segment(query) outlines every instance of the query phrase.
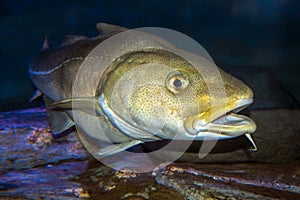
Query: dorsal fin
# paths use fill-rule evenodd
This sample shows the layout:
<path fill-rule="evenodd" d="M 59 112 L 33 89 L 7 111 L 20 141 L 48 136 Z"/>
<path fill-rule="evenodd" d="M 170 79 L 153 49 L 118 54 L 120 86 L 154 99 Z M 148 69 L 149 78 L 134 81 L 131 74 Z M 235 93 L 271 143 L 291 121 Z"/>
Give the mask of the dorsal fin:
<path fill-rule="evenodd" d="M 65 35 L 61 45 L 59 46 L 63 46 L 71 44 L 76 42 L 80 40 L 84 40 L 88 39 L 88 37 L 81 35 Z"/>
<path fill-rule="evenodd" d="M 44 40 L 43 47 L 42 45 L 41 51 L 48 50 L 50 49 L 48 38 L 48 36 L 46 36 Z"/>
<path fill-rule="evenodd" d="M 108 24 L 106 23 L 97 23 L 96 25 L 96 29 L 97 29 L 101 37 L 111 36 L 118 33 L 128 30 L 127 28 L 122 27 L 115 25 Z"/>

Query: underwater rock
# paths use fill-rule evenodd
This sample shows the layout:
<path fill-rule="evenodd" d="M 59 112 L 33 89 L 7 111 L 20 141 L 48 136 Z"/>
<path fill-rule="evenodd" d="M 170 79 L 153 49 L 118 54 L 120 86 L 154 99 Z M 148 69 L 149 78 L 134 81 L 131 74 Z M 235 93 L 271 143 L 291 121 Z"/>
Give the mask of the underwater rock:
<path fill-rule="evenodd" d="M 182 163 L 175 163 L 151 173 L 137 173 L 127 170 L 121 172 L 113 170 L 96 162 L 91 161 L 86 172 L 78 176 L 77 179 L 87 190 L 92 199 L 123 199 L 187 199 L 195 200 L 204 199 L 297 199 L 300 194 L 300 186 L 299 161 L 287 164 L 269 164 L 251 163 L 229 164 L 204 164 Z"/>
<path fill-rule="evenodd" d="M 0 139 L 1 143 L 0 152 L 0 199 L 80 199 L 84 198 L 95 199 L 195 199 L 267 199 L 297 199 L 300 194 L 300 165 L 299 160 L 295 160 L 299 155 L 299 110 L 255 110 L 249 111 L 250 116 L 257 122 L 258 127 L 257 131 L 253 136 L 258 146 L 258 151 L 253 153 L 242 150 L 230 151 L 226 153 L 216 152 L 205 157 L 201 162 L 227 162 L 227 164 L 217 164 L 182 162 L 176 162 L 153 173 L 138 174 L 128 170 L 116 171 L 102 164 L 90 156 L 80 144 L 75 134 L 70 134 L 63 137 L 54 139 L 49 131 L 44 108 L 29 109 L 0 113 Z M 243 142 L 239 147 L 245 147 L 250 146 L 246 139 L 237 138 L 236 142 Z M 246 161 L 275 162 L 291 162 L 280 164 L 250 163 Z M 248 163 L 231 163 L 244 161 Z M 220 145 L 218 151 L 222 150 Z"/>
<path fill-rule="evenodd" d="M 76 162 L 65 162 L 60 164 L 52 165 L 47 165 L 25 170 L 13 171 L 9 171 L 0 175 L 1 184 L 4 186 L 0 188 L 0 195 L 1 199 L 4 197 L 10 197 L 10 199 L 13 197 L 17 199 L 78 199 L 75 197 L 88 197 L 88 193 L 80 183 L 75 180 L 73 180 L 76 176 L 85 172 L 87 168 L 87 161 L 80 161 Z M 13 184 L 13 187 L 9 186 Z"/>
<path fill-rule="evenodd" d="M 89 156 L 85 150 L 78 141 L 75 134 L 70 134 L 60 139 L 54 139 L 48 129 L 48 123 L 46 117 L 45 108 L 35 108 L 31 109 L 22 110 L 0 113 L 0 139 L 1 143 L 0 152 L 0 170 L 12 170 L 29 169 L 37 166 L 51 164 L 69 160 L 85 160 L 89 158 Z"/>
<path fill-rule="evenodd" d="M 168 186 L 174 189 L 184 196 L 187 199 L 195 200 L 202 199 L 298 199 L 300 194 L 299 180 L 300 181 L 299 171 L 300 161 L 295 161 L 297 162 L 283 165 L 251 163 L 229 164 L 192 164 L 183 163 L 170 165 L 166 169 L 159 171 L 155 178 L 158 183 Z"/>

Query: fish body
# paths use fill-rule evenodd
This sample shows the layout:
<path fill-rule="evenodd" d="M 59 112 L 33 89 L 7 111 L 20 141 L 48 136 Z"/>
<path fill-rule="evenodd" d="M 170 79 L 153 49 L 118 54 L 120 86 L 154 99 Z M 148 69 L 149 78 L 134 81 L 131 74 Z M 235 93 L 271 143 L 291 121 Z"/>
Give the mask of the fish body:
<path fill-rule="evenodd" d="M 129 45 L 124 54 L 118 54 L 118 47 L 124 45 L 118 41 L 112 41 L 112 45 L 107 47 L 108 50 L 100 47 L 100 51 L 107 51 L 105 55 L 114 59 L 107 65 L 101 65 L 105 58 L 98 59 L 91 65 L 85 65 L 98 56 L 90 56 L 99 46 L 115 35 L 126 32 L 126 28 L 105 24 L 97 24 L 100 36 L 93 38 L 87 38 L 83 36 L 70 37 L 64 44 L 55 49 L 48 49 L 48 44 L 44 45 L 43 49 L 29 69 L 30 76 L 38 90 L 44 94 L 47 108 L 47 113 L 52 130 L 56 133 L 62 132 L 75 125 L 87 136 L 80 138 L 87 144 L 94 143 L 90 146 L 98 146 L 95 140 L 112 142 L 114 144 L 97 150 L 99 156 L 106 156 L 120 152 L 138 144 L 154 141 L 175 139 L 184 140 L 227 139 L 245 134 L 248 138 L 256 129 L 255 123 L 247 117 L 235 113 L 252 103 L 253 99 L 252 90 L 242 82 L 218 68 L 218 77 L 211 73 L 210 69 L 216 67 L 208 55 L 200 56 L 181 50 L 177 51 L 171 43 L 156 37 L 149 39 L 145 36 L 142 42 L 146 47 L 142 49 L 135 49 L 133 45 Z M 85 120 L 82 122 L 74 120 L 74 113 L 77 109 Z M 223 95 L 212 95 L 213 93 L 218 94 L 219 82 L 218 78 L 222 80 Z M 77 77 L 81 73 L 82 66 L 88 66 L 83 76 Z M 197 57 L 194 62 L 184 57 Z M 101 77 L 94 84 L 95 74 Z M 104 134 L 99 134 L 98 124 L 101 128 Z"/>
<path fill-rule="evenodd" d="M 57 101 L 71 97 L 73 83 L 77 72 L 80 66 L 84 59 L 92 49 L 104 40 L 111 36 L 127 29 L 121 27 L 103 24 L 97 27 L 100 34 L 99 37 L 92 38 L 88 38 L 80 35 L 75 35 L 67 36 L 63 42 L 59 47 L 51 50 L 48 44 L 48 39 L 45 40 L 42 50 L 31 65 L 29 69 L 29 73 L 30 77 L 35 85 L 39 90 L 53 101 Z"/>

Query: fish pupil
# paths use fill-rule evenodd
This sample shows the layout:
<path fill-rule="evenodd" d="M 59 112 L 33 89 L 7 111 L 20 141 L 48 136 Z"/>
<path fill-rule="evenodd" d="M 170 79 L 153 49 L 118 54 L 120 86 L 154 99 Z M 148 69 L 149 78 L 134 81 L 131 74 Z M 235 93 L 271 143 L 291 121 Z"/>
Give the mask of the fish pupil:
<path fill-rule="evenodd" d="M 180 88 L 182 85 L 182 81 L 178 79 L 175 79 L 173 83 L 173 84 L 176 88 Z"/>

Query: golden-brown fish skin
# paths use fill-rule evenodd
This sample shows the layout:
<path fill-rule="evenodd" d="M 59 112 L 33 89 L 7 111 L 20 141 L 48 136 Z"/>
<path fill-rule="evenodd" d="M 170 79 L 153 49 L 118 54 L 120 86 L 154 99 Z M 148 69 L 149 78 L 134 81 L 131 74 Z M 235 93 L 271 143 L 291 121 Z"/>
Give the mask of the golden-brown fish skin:
<path fill-rule="evenodd" d="M 94 140 L 103 141 L 106 135 L 112 143 L 119 143 L 118 149 L 113 145 L 106 149 L 99 150 L 99 155 L 110 155 L 140 143 L 165 139 L 172 139 L 177 135 L 181 135 L 181 139 L 194 140 L 205 140 L 208 136 L 212 139 L 225 139 L 238 136 L 256 131 L 256 124 L 248 117 L 235 114 L 240 110 L 252 103 L 253 99 L 253 92 L 246 84 L 220 69 L 211 61 L 197 54 L 197 63 L 190 62 L 185 56 L 195 55 L 184 50 L 176 51 L 168 51 L 175 48 L 172 44 L 162 39 L 155 41 L 144 39 L 149 46 L 133 51 L 129 48 L 127 52 L 119 56 L 114 47 L 110 53 L 113 59 L 109 66 L 100 65 L 104 61 L 89 56 L 92 51 L 101 45 L 103 41 L 128 29 L 111 25 L 102 24 L 98 26 L 101 35 L 94 38 L 87 38 L 82 36 L 74 37 L 56 49 L 45 49 L 39 54 L 30 67 L 29 74 L 36 87 L 46 96 L 47 112 L 51 126 L 54 132 L 64 131 L 75 123 L 73 117 L 72 111 L 77 109 L 86 113 L 81 113 L 85 121 L 76 123 L 87 137 L 81 139 L 93 144 Z M 78 86 L 83 95 L 73 97 L 75 80 L 78 76 L 78 72 L 83 63 L 92 58 L 100 64 L 88 65 L 89 75 L 84 77 Z M 97 84 L 95 92 L 90 83 L 91 72 L 101 75 L 99 82 L 92 80 Z M 49 109 L 51 104 L 58 108 L 67 109 L 54 112 Z M 92 115 L 85 110 L 95 106 L 96 114 Z M 104 134 L 98 134 L 97 124 L 101 127 Z M 88 95 L 94 92 L 92 98 Z M 162 48 L 156 46 L 162 44 Z M 186 52 L 182 54 L 177 52 Z"/>
<path fill-rule="evenodd" d="M 168 140 L 178 133 L 185 134 L 184 128 L 194 135 L 199 133 L 199 128 L 195 128 L 200 121 L 204 121 L 204 126 L 222 115 L 237 108 L 241 109 L 238 102 L 252 100 L 253 96 L 252 90 L 242 82 L 228 74 L 220 69 L 219 71 L 225 91 L 224 96 L 218 96 L 214 97 L 211 93 L 210 89 L 218 89 L 220 81 L 216 81 L 214 77 L 204 79 L 197 69 L 184 58 L 174 53 L 162 50 L 152 49 L 146 49 L 143 51 L 135 52 L 131 52 L 117 59 L 107 70 L 104 74 L 105 81 L 101 81 L 102 93 L 109 106 L 122 118 L 134 122 L 136 126 L 146 128 L 150 132 L 156 128 L 155 135 Z M 186 78 L 187 85 L 180 91 L 175 92 L 168 87 L 168 77 L 171 75 L 178 75 Z M 122 86 L 118 85 L 123 76 L 130 73 L 134 74 L 135 83 L 131 83 L 127 81 L 122 81 Z M 127 100 L 117 98 L 119 94 L 114 96 L 115 90 L 122 94 L 122 88 L 126 88 L 124 94 L 131 97 Z M 253 132 L 255 126 L 249 119 L 249 123 L 243 127 L 247 131 Z M 123 106 L 118 110 L 116 105 L 116 99 L 121 99 L 117 104 Z M 212 63 L 203 61 L 202 65 L 212 65 Z M 232 125 L 231 130 L 237 131 L 237 127 Z M 212 108 L 212 101 L 217 102 L 221 102 L 216 104 Z M 229 137 L 228 133 L 225 135 L 219 135 L 219 137 Z M 144 73 L 134 72 L 141 69 Z M 126 114 L 121 110 L 127 110 Z M 183 122 L 185 118 L 189 122 Z M 249 118 L 240 118 L 244 120 Z M 131 93 L 127 88 L 132 90 Z"/>

